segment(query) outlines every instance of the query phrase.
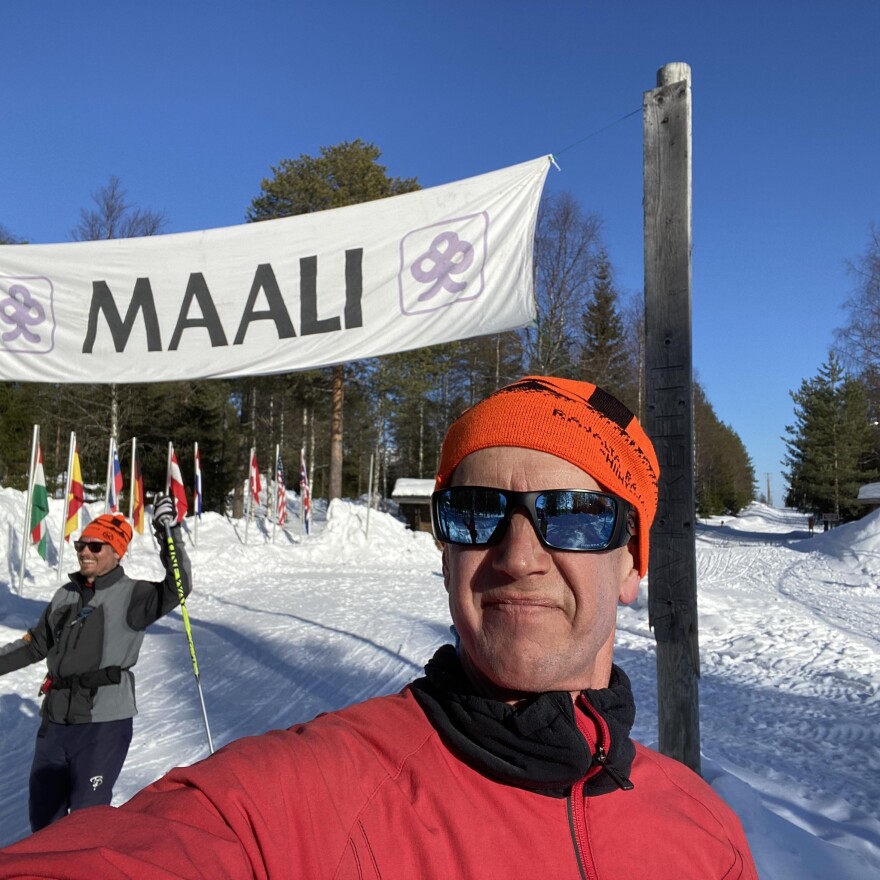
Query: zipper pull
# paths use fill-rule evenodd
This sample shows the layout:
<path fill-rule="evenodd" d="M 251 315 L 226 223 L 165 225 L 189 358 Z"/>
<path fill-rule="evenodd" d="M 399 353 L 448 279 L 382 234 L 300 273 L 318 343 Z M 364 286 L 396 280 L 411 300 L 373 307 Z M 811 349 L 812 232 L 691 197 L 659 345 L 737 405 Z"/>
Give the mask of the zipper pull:
<path fill-rule="evenodd" d="M 634 789 L 634 784 L 626 777 L 613 768 L 608 762 L 608 756 L 603 747 L 599 745 L 593 759 L 600 765 L 613 781 L 621 790 L 628 791 Z"/>

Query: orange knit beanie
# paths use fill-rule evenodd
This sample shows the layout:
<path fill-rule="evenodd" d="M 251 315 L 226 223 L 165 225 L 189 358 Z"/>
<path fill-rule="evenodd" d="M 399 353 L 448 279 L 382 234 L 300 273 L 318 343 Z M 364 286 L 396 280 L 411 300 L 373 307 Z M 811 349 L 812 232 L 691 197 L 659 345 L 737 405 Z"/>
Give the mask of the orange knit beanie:
<path fill-rule="evenodd" d="M 93 539 L 102 541 L 110 545 L 118 556 L 122 557 L 125 553 L 133 534 L 132 528 L 121 514 L 102 514 L 92 521 L 82 530 L 81 540 Z"/>
<path fill-rule="evenodd" d="M 650 527 L 657 509 L 659 466 L 652 443 L 632 413 L 613 396 L 592 383 L 551 377 L 529 376 L 499 390 L 466 411 L 450 426 L 443 443 L 435 490 L 448 486 L 454 470 L 465 456 L 480 449 L 497 446 L 523 447 L 549 453 L 570 462 L 590 475 L 606 490 L 630 502 L 637 515 L 635 564 L 642 577 L 647 572 Z"/>

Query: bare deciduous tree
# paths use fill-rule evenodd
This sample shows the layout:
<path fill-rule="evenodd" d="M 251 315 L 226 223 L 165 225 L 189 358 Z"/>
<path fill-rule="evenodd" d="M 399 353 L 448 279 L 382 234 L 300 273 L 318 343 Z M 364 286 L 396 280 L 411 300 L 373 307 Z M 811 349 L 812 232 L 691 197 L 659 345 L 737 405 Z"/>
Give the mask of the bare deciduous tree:
<path fill-rule="evenodd" d="M 117 176 L 111 175 L 107 184 L 91 194 L 95 207 L 89 209 L 83 208 L 80 212 L 80 222 L 71 233 L 73 240 L 82 241 L 137 237 L 157 234 L 168 221 L 163 213 L 135 207 L 126 201 L 126 192 Z"/>
<path fill-rule="evenodd" d="M 581 320 L 590 291 L 591 277 L 601 246 L 601 221 L 597 215 L 584 213 L 577 201 L 570 193 L 562 193 L 544 198 L 539 214 L 535 237 L 535 284 L 539 318 L 536 324 L 521 332 L 525 359 L 529 371 L 546 375 L 566 375 L 570 370 L 574 347 L 580 334 Z"/>
<path fill-rule="evenodd" d="M 0 244 L 16 244 L 23 243 L 22 239 L 12 233 L 2 224 L 0 224 Z"/>

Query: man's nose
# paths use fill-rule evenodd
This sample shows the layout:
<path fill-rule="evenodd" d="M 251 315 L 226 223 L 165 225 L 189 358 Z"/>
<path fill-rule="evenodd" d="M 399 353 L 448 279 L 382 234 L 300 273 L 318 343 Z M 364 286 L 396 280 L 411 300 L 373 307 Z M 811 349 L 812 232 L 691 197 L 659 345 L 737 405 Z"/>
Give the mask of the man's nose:
<path fill-rule="evenodd" d="M 547 549 L 541 541 L 527 512 L 517 509 L 511 516 L 504 534 L 496 547 L 492 565 L 498 570 L 504 571 L 514 577 L 519 577 L 546 572 L 551 564 L 552 559 Z"/>

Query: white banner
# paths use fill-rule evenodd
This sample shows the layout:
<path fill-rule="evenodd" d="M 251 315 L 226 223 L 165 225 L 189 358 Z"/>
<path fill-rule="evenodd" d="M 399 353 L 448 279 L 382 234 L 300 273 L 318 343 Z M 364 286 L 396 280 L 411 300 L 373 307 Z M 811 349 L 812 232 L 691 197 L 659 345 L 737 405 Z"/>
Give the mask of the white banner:
<path fill-rule="evenodd" d="M 129 383 L 275 373 L 308 369 L 522 327 L 535 319 L 532 266 L 534 228 L 549 156 L 451 184 L 344 208 L 227 228 L 151 237 L 60 244 L 0 246 L 0 380 L 64 383 Z"/>

